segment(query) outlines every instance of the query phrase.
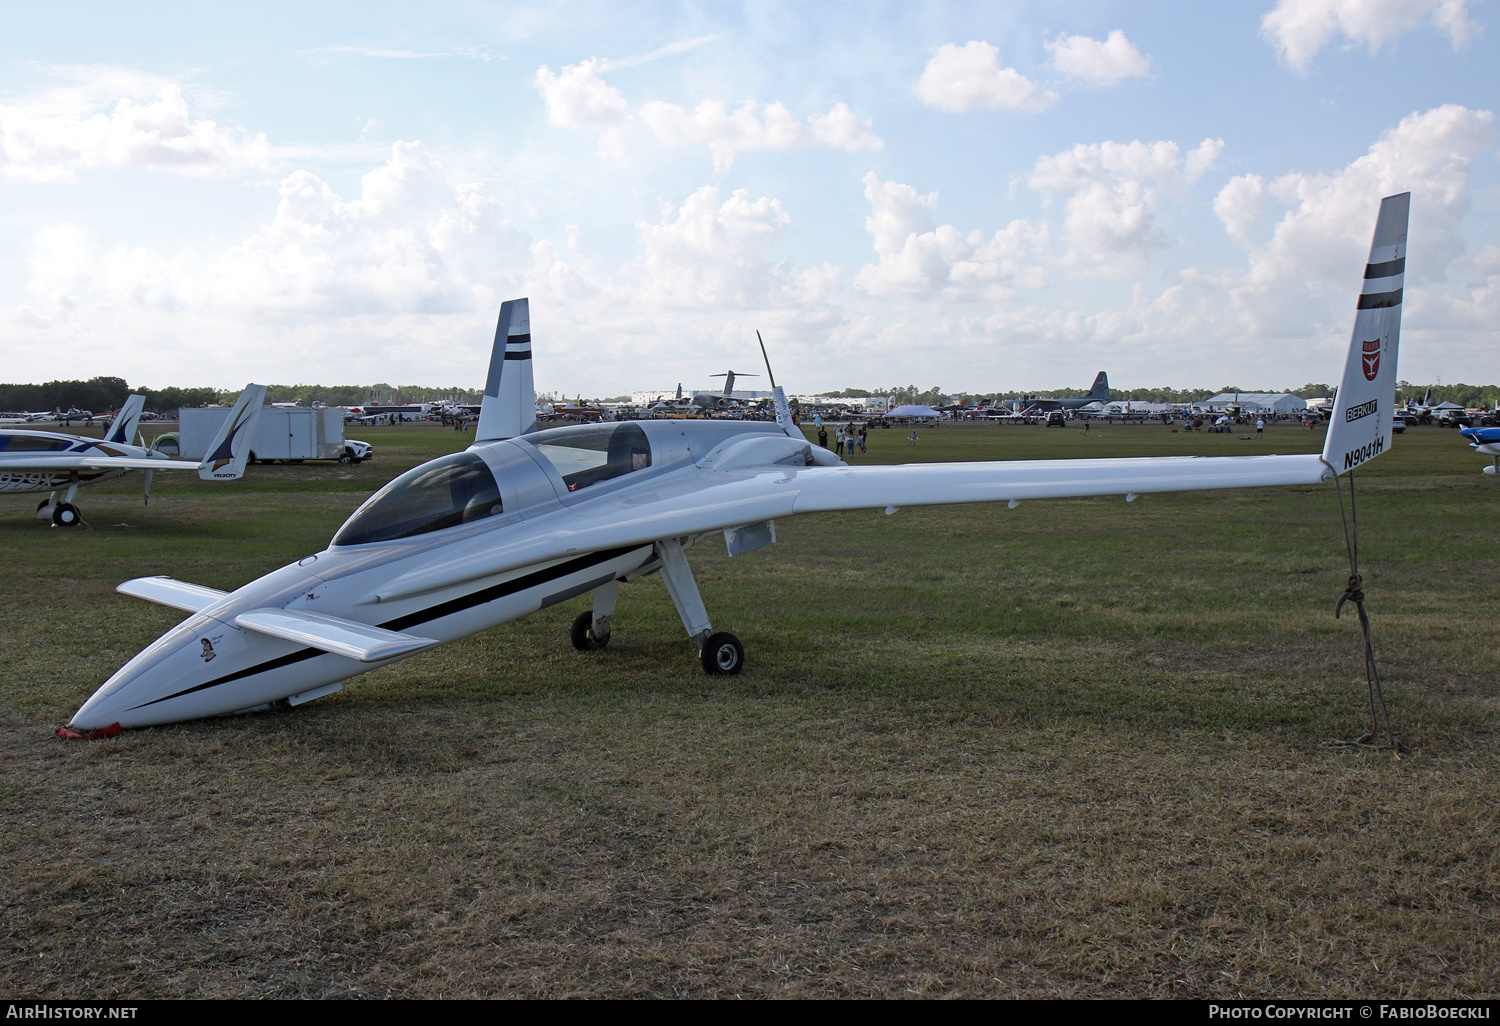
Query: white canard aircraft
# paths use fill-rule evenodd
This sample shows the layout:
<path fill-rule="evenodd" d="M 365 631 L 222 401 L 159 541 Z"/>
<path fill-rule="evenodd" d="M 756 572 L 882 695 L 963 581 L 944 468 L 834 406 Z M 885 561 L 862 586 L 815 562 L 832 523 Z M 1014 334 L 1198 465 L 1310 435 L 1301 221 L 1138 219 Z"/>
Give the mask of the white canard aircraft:
<path fill-rule="evenodd" d="M 148 500 L 152 473 L 161 470 L 196 470 L 204 480 L 228 480 L 241 478 L 253 436 L 252 426 L 261 407 L 266 386 L 250 384 L 242 393 L 202 462 L 177 461 L 146 446 L 131 444 L 145 400 L 141 395 L 130 395 L 102 438 L 24 429 L 0 429 L 0 493 L 51 493 L 38 507 L 37 516 L 51 519 L 55 526 L 75 526 L 82 518 L 73 501 L 78 487 L 116 478 L 132 470 L 145 470 L 143 490 Z"/>
<path fill-rule="evenodd" d="M 934 504 L 1109 495 L 1317 483 L 1353 469 L 1390 446 L 1409 193 L 1382 202 L 1333 420 L 1321 455 L 1083 459 L 851 467 L 807 440 L 791 419 L 783 392 L 775 387 L 777 423 L 654 421 L 575 426 L 524 433 L 531 419 L 530 333 L 526 299 L 503 305 L 476 443 L 400 475 L 366 501 L 337 532 L 330 546 L 230 593 L 155 576 L 125 582 L 119 591 L 188 611 L 190 615 L 122 667 L 74 714 L 69 726 L 81 732 L 140 727 L 310 700 L 340 689 L 345 678 L 590 592 L 594 607 L 574 620 L 571 640 L 581 650 L 606 645 L 620 583 L 658 570 L 708 674 L 736 673 L 743 666 L 744 650 L 734 635 L 714 632 L 684 554 L 695 541 L 721 531 L 732 556 L 775 541 L 774 521 L 798 513 Z"/>

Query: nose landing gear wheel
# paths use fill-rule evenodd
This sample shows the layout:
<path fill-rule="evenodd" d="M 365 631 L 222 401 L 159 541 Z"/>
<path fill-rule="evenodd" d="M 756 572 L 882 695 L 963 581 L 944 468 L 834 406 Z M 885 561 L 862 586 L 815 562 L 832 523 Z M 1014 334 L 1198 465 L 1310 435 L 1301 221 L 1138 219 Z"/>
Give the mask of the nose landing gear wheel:
<path fill-rule="evenodd" d="M 54 507 L 52 515 L 52 525 L 67 527 L 75 526 L 82 520 L 78 508 L 70 503 L 64 502 Z"/>
<path fill-rule="evenodd" d="M 713 634 L 705 641 L 700 653 L 700 662 L 706 674 L 713 675 L 729 675 L 738 674 L 743 667 L 745 660 L 744 648 L 738 639 L 733 634 L 722 632 Z"/>
<path fill-rule="evenodd" d="M 585 611 L 575 618 L 571 626 L 570 636 L 573 646 L 580 651 L 591 651 L 604 648 L 610 640 L 610 633 L 606 632 L 602 637 L 596 638 L 593 633 L 593 623 L 594 615 L 592 611 Z"/>

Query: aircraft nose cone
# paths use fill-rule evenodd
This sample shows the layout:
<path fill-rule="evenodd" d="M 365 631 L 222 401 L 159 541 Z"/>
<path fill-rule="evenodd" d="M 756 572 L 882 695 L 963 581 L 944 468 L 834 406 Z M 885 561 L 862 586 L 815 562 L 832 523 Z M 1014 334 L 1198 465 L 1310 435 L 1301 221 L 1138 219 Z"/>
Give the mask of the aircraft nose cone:
<path fill-rule="evenodd" d="M 256 667 L 264 665 L 298 646 L 232 627 L 212 617 L 198 615 L 173 628 L 120 669 L 83 704 L 68 723 L 73 730 L 96 731 L 117 722 L 124 728 L 142 727 L 234 712 L 281 696 L 260 697 L 242 685 Z M 266 673 L 257 675 L 261 688 L 267 687 Z"/>

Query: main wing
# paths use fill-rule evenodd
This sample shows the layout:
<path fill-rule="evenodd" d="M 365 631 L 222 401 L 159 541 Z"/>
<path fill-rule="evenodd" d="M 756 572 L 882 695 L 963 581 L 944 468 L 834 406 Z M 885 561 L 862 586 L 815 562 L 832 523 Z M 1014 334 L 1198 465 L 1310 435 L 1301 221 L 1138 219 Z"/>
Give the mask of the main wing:
<path fill-rule="evenodd" d="M 960 503 L 1119 495 L 1126 497 L 1159 492 L 1315 484 L 1348 471 L 1384 451 L 1390 441 L 1410 193 L 1383 199 L 1366 268 L 1344 371 L 1322 454 L 1057 460 L 849 467 L 809 442 L 792 423 L 783 395 L 777 395 L 778 420 L 786 435 L 757 434 L 732 438 L 684 472 L 665 475 L 646 493 L 631 488 L 536 520 L 538 529 L 550 518 L 549 530 L 529 531 L 522 541 L 496 547 L 482 559 L 466 558 L 427 567 L 387 583 L 376 601 L 421 593 L 550 559 L 738 527 L 799 513 Z"/>

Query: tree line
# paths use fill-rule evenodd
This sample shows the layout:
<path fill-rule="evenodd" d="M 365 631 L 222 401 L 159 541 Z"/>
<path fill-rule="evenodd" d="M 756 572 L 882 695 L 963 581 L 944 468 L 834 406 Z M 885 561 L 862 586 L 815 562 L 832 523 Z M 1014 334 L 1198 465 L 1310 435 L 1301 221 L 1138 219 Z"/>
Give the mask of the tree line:
<path fill-rule="evenodd" d="M 35 384 L 0 384 L 0 412 L 40 412 L 75 408 L 101 414 L 118 409 L 131 393 L 143 394 L 147 411 L 166 413 L 182 408 L 232 404 L 239 391 L 204 387 L 131 388 L 123 378 L 102 376 L 86 380 L 61 380 Z M 327 386 L 298 384 L 268 386 L 266 402 L 296 402 L 309 407 L 319 402 L 331 406 L 349 406 L 376 403 L 386 405 L 453 400 L 465 403 L 478 403 L 482 390 L 417 386 L 400 386 L 378 383 L 374 385 Z"/>
<path fill-rule="evenodd" d="M 148 411 L 166 413 L 182 408 L 232 404 L 239 392 L 205 387 L 131 388 L 122 377 L 101 376 L 86 380 L 60 380 L 37 384 L 0 384 L 0 411 L 12 412 L 81 409 L 100 414 L 118 409 L 131 392 L 144 394 Z M 372 385 L 269 385 L 266 402 L 295 402 L 307 407 L 320 403 L 331 406 L 379 405 L 450 401 L 478 403 L 482 391 L 457 387 L 393 386 L 383 382 Z M 1140 402 L 1179 403 L 1201 402 L 1221 392 L 1289 392 L 1304 399 L 1333 395 L 1337 388 L 1326 383 L 1308 383 L 1297 389 L 1249 388 L 1227 385 L 1217 389 L 1112 388 L 1113 398 Z M 1404 380 L 1398 383 L 1398 401 L 1419 400 L 1430 391 L 1431 402 L 1453 402 L 1469 408 L 1500 406 L 1500 385 L 1415 385 Z M 924 390 L 910 384 L 872 389 L 850 388 L 825 394 L 838 398 L 867 398 L 889 396 L 894 404 L 942 405 L 950 396 L 938 384 Z M 1052 390 L 960 393 L 961 400 L 996 402 L 1035 394 L 1068 399 L 1088 394 L 1086 389 L 1062 388 Z"/>

